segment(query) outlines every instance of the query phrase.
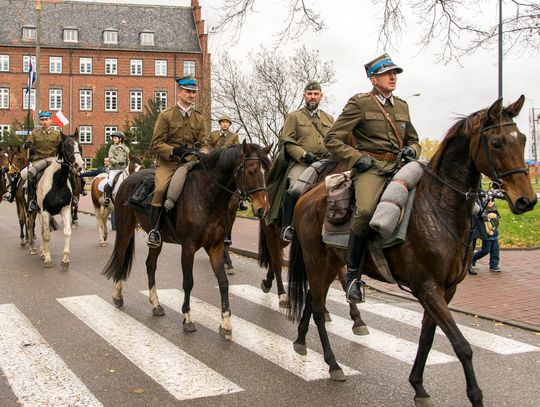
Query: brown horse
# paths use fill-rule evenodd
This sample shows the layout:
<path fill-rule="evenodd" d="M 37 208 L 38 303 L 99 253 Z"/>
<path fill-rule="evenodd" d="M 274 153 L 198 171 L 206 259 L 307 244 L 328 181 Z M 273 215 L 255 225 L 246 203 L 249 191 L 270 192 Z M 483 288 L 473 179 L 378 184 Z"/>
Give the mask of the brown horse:
<path fill-rule="evenodd" d="M 184 315 L 184 331 L 191 332 L 196 330 L 190 311 L 190 297 L 193 286 L 193 264 L 195 252 L 203 246 L 209 257 L 211 265 L 217 278 L 221 297 L 222 313 L 222 322 L 219 328 L 220 336 L 230 340 L 232 333 L 228 293 L 228 283 L 223 264 L 224 240 L 229 227 L 228 217 L 224 215 L 228 209 L 231 197 L 238 189 L 241 195 L 250 198 L 256 216 L 263 217 L 268 209 L 268 202 L 264 176 L 264 172 L 269 169 L 268 148 L 264 149 L 257 145 L 244 143 L 224 149 L 216 150 L 201 159 L 200 163 L 189 173 L 181 196 L 171 214 L 163 213 L 164 224 L 161 229 L 163 241 L 182 245 L 182 257 L 183 287 L 185 296 L 182 311 Z M 123 305 L 122 288 L 122 280 L 126 280 L 130 272 L 134 251 L 134 233 L 138 222 L 146 232 L 150 230 L 149 216 L 124 204 L 143 177 L 153 170 L 143 170 L 129 176 L 122 184 L 116 196 L 115 208 L 117 232 L 113 252 L 102 273 L 115 281 L 114 303 L 119 307 Z M 163 248 L 150 248 L 146 263 L 151 302 L 154 315 L 164 315 L 164 311 L 158 300 L 155 282 L 155 274 L 158 256 Z"/>
<path fill-rule="evenodd" d="M 98 233 L 99 244 L 103 247 L 107 245 L 108 230 L 107 225 L 107 220 L 113 209 L 113 205 L 106 206 L 102 205 L 105 199 L 104 192 L 99 190 L 99 186 L 102 181 L 107 178 L 107 172 L 96 176 L 93 180 L 91 186 L 91 196 L 94 209 Z M 130 175 L 138 171 L 144 167 L 141 158 L 135 155 L 130 155 L 129 159 L 129 163 L 125 170 L 120 174 L 115 186 L 115 191 L 117 191 L 120 184 Z M 113 201 L 116 194 L 113 192 Z"/>
<path fill-rule="evenodd" d="M 9 171 L 10 158 L 11 154 L 11 149 L 9 148 L 0 147 L 0 203 L 3 199 L 3 195 L 7 192 L 7 175 Z"/>
<path fill-rule="evenodd" d="M 467 387 L 467 396 L 474 407 L 483 406 L 482 393 L 477 383 L 472 363 L 472 348 L 458 328 L 447 306 L 455 293 L 457 284 L 465 278 L 471 257 L 469 220 L 480 179 L 480 173 L 487 175 L 503 192 L 512 213 L 520 214 L 533 209 L 537 200 L 529 179 L 524 161 L 525 136 L 520 132 L 513 120 L 522 108 L 525 99 L 522 95 L 516 102 L 503 109 L 502 98 L 490 107 L 458 120 L 449 130 L 434 157 L 425 168 L 425 172 L 418 185 L 405 242 L 383 250 L 393 277 L 399 284 L 408 288 L 424 308 L 424 314 L 418 350 L 409 380 L 415 391 L 415 406 L 433 406 L 432 401 L 423 384 L 423 371 L 433 340 L 436 326 L 440 327 L 448 338 L 464 369 Z M 292 316 L 297 319 L 303 310 L 294 347 L 299 352 L 305 352 L 305 339 L 311 314 L 316 324 L 324 350 L 325 361 L 329 364 L 331 377 L 337 380 L 344 380 L 343 372 L 335 360 L 325 328 L 323 312 L 326 292 L 338 271 L 346 262 L 346 251 L 329 247 L 322 242 L 321 232 L 326 206 L 326 192 L 323 184 L 304 195 L 298 203 L 294 215 L 295 235 L 292 243 L 289 279 L 289 293 L 292 303 Z M 367 255 L 363 267 L 363 274 L 384 281 L 371 257 Z"/>
<path fill-rule="evenodd" d="M 20 174 L 22 170 L 28 166 L 29 162 L 27 152 L 19 146 L 12 148 L 10 160 L 11 171 L 15 173 L 15 178 L 18 183 L 15 196 L 15 200 L 20 230 L 20 244 L 23 248 L 29 241 L 29 231 L 27 227 L 26 199 L 24 182 L 21 182 Z"/>

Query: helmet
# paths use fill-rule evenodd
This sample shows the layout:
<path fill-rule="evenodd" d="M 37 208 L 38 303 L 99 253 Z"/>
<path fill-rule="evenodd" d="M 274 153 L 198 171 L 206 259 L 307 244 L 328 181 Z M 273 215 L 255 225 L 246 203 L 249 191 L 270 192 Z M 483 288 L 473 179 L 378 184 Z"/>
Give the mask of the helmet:
<path fill-rule="evenodd" d="M 227 115 L 221 115 L 218 120 L 218 124 L 219 123 L 223 121 L 228 121 L 231 125 L 232 123 L 232 122 L 231 118 Z"/>
<path fill-rule="evenodd" d="M 111 138 L 113 137 L 117 137 L 121 139 L 123 142 L 125 139 L 125 134 L 123 132 L 119 131 L 115 131 L 111 133 Z"/>

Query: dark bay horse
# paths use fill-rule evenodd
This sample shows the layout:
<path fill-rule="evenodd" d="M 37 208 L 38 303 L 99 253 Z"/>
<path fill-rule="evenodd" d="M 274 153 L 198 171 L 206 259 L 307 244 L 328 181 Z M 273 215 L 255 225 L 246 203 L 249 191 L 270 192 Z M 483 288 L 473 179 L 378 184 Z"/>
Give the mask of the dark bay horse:
<path fill-rule="evenodd" d="M 107 244 L 108 231 L 107 224 L 107 219 L 113 210 L 113 205 L 106 206 L 102 205 L 105 199 L 104 192 L 99 190 L 99 186 L 102 181 L 107 178 L 107 172 L 96 176 L 93 180 L 91 186 L 91 197 L 94 208 L 95 217 L 98 230 L 98 237 L 100 246 L 105 247 Z M 120 173 L 115 185 L 113 196 L 113 203 L 115 199 L 116 192 L 123 181 L 130 175 L 138 171 L 144 167 L 141 158 L 135 155 L 130 155 L 128 166 Z"/>
<path fill-rule="evenodd" d="M 8 148 L 0 147 L 0 203 L 3 199 L 3 195 L 7 192 L 7 175 L 9 171 L 10 158 L 11 154 L 11 150 Z"/>
<path fill-rule="evenodd" d="M 383 250 L 394 279 L 410 290 L 424 308 L 424 313 L 417 355 L 409 379 L 415 393 L 415 405 L 422 407 L 434 405 L 423 384 L 423 372 L 437 325 L 444 331 L 464 369 L 468 397 L 473 407 L 483 406 L 482 395 L 474 373 L 471 347 L 458 328 L 448 308 L 448 304 L 455 294 L 457 284 L 465 278 L 471 258 L 469 221 L 482 173 L 491 178 L 492 182 L 500 187 L 512 212 L 517 215 L 532 210 L 538 200 L 531 185 L 524 160 L 525 137 L 513 121 L 522 108 L 525 99 L 522 95 L 516 102 L 504 108 L 500 99 L 489 108 L 479 111 L 459 120 L 450 128 L 436 153 L 427 166 L 418 186 L 405 242 Z M 292 244 L 289 277 L 289 293 L 292 304 L 292 317 L 297 318 L 301 316 L 294 348 L 302 353 L 305 349 L 305 339 L 311 314 L 315 321 L 324 350 L 325 361 L 329 364 L 331 377 L 337 380 L 344 380 L 343 372 L 336 361 L 326 332 L 323 315 L 326 291 L 338 271 L 346 262 L 346 251 L 325 246 L 321 238 L 321 229 L 326 207 L 326 192 L 323 184 L 304 195 L 298 203 L 294 215 L 295 234 Z M 373 278 L 384 281 L 371 257 L 366 256 L 362 273 Z"/>
<path fill-rule="evenodd" d="M 21 182 L 20 174 L 23 169 L 27 167 L 29 162 L 27 152 L 19 146 L 11 148 L 10 165 L 14 181 L 18 183 L 15 195 L 15 200 L 20 229 L 20 245 L 24 247 L 29 242 L 29 231 L 27 227 L 26 202 L 24 182 Z"/>
<path fill-rule="evenodd" d="M 267 156 L 269 149 L 264 149 L 257 145 L 245 143 L 214 151 L 207 156 L 202 157 L 200 162 L 188 175 L 184 188 L 171 217 L 166 213 L 162 214 L 162 225 L 161 230 L 163 242 L 182 244 L 181 262 L 183 277 L 184 302 L 182 307 L 184 331 L 191 332 L 196 330 L 190 311 L 190 297 L 193 286 L 193 264 L 195 252 L 202 246 L 208 254 L 213 271 L 217 278 L 221 297 L 222 322 L 219 328 L 220 335 L 229 340 L 232 336 L 228 292 L 228 283 L 223 264 L 224 240 L 230 227 L 227 213 L 231 197 L 238 189 L 241 195 L 250 198 L 255 216 L 263 217 L 268 209 L 268 202 L 264 174 L 270 168 L 270 162 Z M 150 170 L 143 170 L 129 176 L 120 187 L 115 199 L 116 229 L 115 247 L 103 273 L 107 278 L 113 278 L 115 283 L 114 304 L 119 307 L 123 305 L 122 288 L 122 280 L 126 280 L 130 273 L 135 246 L 134 241 L 135 228 L 138 222 L 146 232 L 150 230 L 150 223 L 147 215 L 124 204 L 140 181 Z M 149 299 L 153 307 L 153 315 L 164 315 L 164 311 L 158 300 L 155 282 L 155 274 L 158 258 L 162 247 L 149 249 L 146 261 L 149 289 Z"/>

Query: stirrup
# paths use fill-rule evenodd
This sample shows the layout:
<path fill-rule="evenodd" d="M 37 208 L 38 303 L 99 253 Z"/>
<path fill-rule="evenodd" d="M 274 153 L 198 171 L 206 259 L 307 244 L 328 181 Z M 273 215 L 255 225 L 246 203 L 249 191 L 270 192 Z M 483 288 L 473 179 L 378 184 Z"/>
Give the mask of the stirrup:
<path fill-rule="evenodd" d="M 153 229 L 149 231 L 146 243 L 148 247 L 153 248 L 158 248 L 160 247 L 162 243 L 161 239 L 161 235 L 159 231 L 155 229 Z"/>
<path fill-rule="evenodd" d="M 352 303 L 354 304 L 361 303 L 365 302 L 365 282 L 361 280 L 355 279 L 351 281 L 347 288 L 346 295 L 346 299 L 348 303 Z"/>
<path fill-rule="evenodd" d="M 73 195 L 72 197 L 71 204 L 72 207 L 77 207 L 79 204 L 79 200 L 76 198 L 77 197 Z"/>
<path fill-rule="evenodd" d="M 35 200 L 30 200 L 28 204 L 28 212 L 31 213 L 35 212 L 37 209 L 37 204 Z"/>
<path fill-rule="evenodd" d="M 106 197 L 103 203 L 104 208 L 105 207 L 108 207 L 110 205 L 111 201 L 112 200 L 108 197 Z"/>
<path fill-rule="evenodd" d="M 3 199 L 7 201 L 10 201 L 11 203 L 11 194 L 10 192 L 6 192 L 3 196 Z"/>
<path fill-rule="evenodd" d="M 290 225 L 289 224 L 283 231 L 281 235 L 281 239 L 284 241 L 289 242 L 293 241 L 292 240 L 294 230 L 294 227 Z"/>

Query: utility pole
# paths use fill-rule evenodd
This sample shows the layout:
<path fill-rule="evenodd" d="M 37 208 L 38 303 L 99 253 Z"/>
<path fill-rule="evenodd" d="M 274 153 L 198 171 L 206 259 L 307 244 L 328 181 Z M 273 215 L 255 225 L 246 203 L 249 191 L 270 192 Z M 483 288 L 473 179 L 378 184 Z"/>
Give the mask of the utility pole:
<path fill-rule="evenodd" d="M 531 109 L 531 113 L 533 128 L 532 146 L 533 148 L 534 165 L 535 177 L 535 184 L 538 184 L 538 168 L 537 161 L 538 163 L 537 150 L 537 142 L 536 125 L 536 121 L 540 116 L 535 116 L 535 110 L 534 105 Z"/>
<path fill-rule="evenodd" d="M 498 39 L 498 97 L 499 99 L 503 97 L 503 34 L 502 11 L 502 0 L 499 0 L 499 16 Z"/>
<path fill-rule="evenodd" d="M 37 0 L 36 7 L 37 14 L 36 19 L 36 74 L 37 76 L 35 90 L 35 116 L 34 123 L 39 123 L 39 115 L 40 85 L 40 77 L 41 79 L 40 70 L 40 47 L 41 25 L 41 0 Z"/>

